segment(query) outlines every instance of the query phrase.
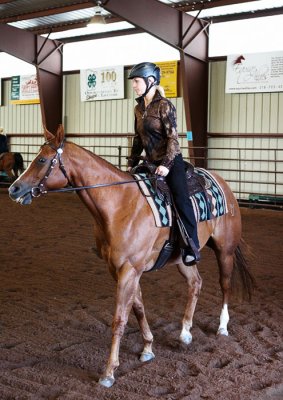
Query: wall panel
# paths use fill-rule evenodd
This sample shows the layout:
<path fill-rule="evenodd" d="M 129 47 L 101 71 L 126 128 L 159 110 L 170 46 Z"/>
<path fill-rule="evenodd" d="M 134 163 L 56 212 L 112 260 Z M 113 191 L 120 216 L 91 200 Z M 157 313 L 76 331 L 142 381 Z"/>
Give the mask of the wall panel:
<path fill-rule="evenodd" d="M 4 127 L 6 133 L 15 133 L 19 134 L 24 133 L 36 133 L 42 131 L 41 124 L 41 116 L 40 107 L 38 104 L 32 105 L 16 105 L 10 104 L 11 81 L 6 79 L 2 81 L 3 93 L 3 104 L 0 108 L 0 126 Z"/>
<path fill-rule="evenodd" d="M 208 133 L 223 135 L 222 137 L 210 137 L 208 143 L 209 168 L 218 170 L 220 174 L 231 183 L 232 188 L 240 198 L 248 198 L 249 194 L 255 193 L 275 195 L 283 195 L 283 177 L 282 173 L 283 165 L 283 113 L 279 111 L 283 109 L 283 93 L 260 93 L 238 94 L 225 94 L 226 61 L 218 61 L 210 63 L 209 92 L 209 116 Z M 241 183 L 238 181 L 247 181 Z"/>
<path fill-rule="evenodd" d="M 226 61 L 210 62 L 209 97 L 209 122 L 208 131 L 216 133 L 239 133 L 256 134 L 283 133 L 283 113 L 281 112 L 283 105 L 283 93 L 260 93 L 238 94 L 225 94 Z"/>

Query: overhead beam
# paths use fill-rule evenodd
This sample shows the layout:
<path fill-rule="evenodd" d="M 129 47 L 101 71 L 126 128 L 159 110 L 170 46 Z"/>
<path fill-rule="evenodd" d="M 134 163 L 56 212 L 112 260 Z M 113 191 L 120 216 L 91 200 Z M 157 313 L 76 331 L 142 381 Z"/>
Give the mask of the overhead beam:
<path fill-rule="evenodd" d="M 205 0 L 207 1 L 203 1 L 193 2 L 193 4 L 189 4 L 177 6 L 178 9 L 183 11 L 185 12 L 202 10 L 203 9 L 216 8 L 222 6 L 228 6 L 237 4 L 250 2 L 254 1 L 258 1 L 256 0 L 215 0 L 211 1 Z"/>
<path fill-rule="evenodd" d="M 52 132 L 56 132 L 58 126 L 62 121 L 62 43 L 38 36 L 28 31 L 22 30 L 6 24 L 0 24 L 0 51 L 3 51 L 35 66 L 37 71 L 37 75 L 39 82 L 39 91 L 42 120 L 43 124 Z"/>
<path fill-rule="evenodd" d="M 11 15 L 7 17 L 0 18 L 0 23 L 4 23 L 15 22 L 15 20 L 19 21 L 23 20 L 32 19 L 49 16 L 79 10 L 86 8 L 91 8 L 95 6 L 94 2 L 88 1 L 83 2 L 79 2 L 75 4 L 71 4 L 62 6 L 55 6 L 48 8 L 49 9 L 44 8 L 40 11 L 40 2 L 38 2 L 38 6 L 36 11 L 16 12 Z"/>
<path fill-rule="evenodd" d="M 207 113 L 208 91 L 208 36 L 206 31 L 208 23 L 191 16 L 156 0 L 109 0 L 104 0 L 103 7 L 108 11 L 117 15 L 161 40 L 179 50 L 181 57 L 180 63 L 181 67 L 182 93 L 184 99 L 187 130 L 192 131 L 193 137 L 193 145 L 203 147 L 196 152 L 189 145 L 189 155 L 196 165 L 204 166 L 204 158 L 205 152 L 204 148 L 207 144 Z"/>
<path fill-rule="evenodd" d="M 207 17 L 203 19 L 208 20 L 215 24 L 216 23 L 227 22 L 243 20 L 255 18 L 265 17 L 269 16 L 282 15 L 283 13 L 283 7 L 281 6 L 282 7 L 277 7 L 266 9 L 237 13 L 208 17 Z"/>
<path fill-rule="evenodd" d="M 147 32 L 179 50 L 182 48 L 182 36 L 188 26 L 192 26 L 188 36 L 192 37 L 196 35 L 202 27 L 201 23 L 193 17 L 167 5 L 157 0 L 131 0 L 130 2 L 127 0 L 105 0 L 103 6 L 106 10 L 117 15 L 131 23 L 143 29 Z M 206 60 L 206 53 L 202 46 L 195 45 L 187 49 L 190 53 L 194 57 Z M 198 37 L 197 42 L 200 42 L 202 38 Z"/>

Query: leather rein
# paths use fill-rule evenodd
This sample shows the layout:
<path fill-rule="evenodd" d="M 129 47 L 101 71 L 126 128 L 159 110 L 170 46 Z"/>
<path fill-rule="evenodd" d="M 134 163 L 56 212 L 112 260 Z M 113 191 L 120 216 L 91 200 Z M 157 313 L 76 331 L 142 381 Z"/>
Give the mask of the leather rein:
<path fill-rule="evenodd" d="M 64 138 L 57 149 L 52 143 L 46 142 L 40 147 L 48 145 L 56 152 L 52 159 L 46 173 L 39 183 L 38 186 L 32 187 L 31 192 L 32 197 L 38 197 L 42 195 L 42 194 L 46 194 L 51 192 L 55 193 L 62 192 L 68 192 L 75 191 L 105 187 L 116 186 L 125 184 L 134 183 L 141 181 L 150 180 L 155 180 L 159 178 L 155 177 L 150 177 L 132 180 L 123 181 L 119 182 L 107 183 L 93 184 L 95 185 L 79 186 L 75 187 L 70 180 L 65 168 L 62 158 L 63 151 L 65 139 Z M 59 189 L 53 189 L 49 190 L 45 189 L 45 183 L 49 177 L 58 162 L 59 162 L 59 168 L 68 182 L 71 187 L 67 187 Z"/>

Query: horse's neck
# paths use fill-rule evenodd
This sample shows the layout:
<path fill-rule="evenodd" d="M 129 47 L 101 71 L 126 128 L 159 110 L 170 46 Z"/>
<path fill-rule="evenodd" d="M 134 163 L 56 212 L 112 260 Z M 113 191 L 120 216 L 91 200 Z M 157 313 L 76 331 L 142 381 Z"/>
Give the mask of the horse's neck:
<path fill-rule="evenodd" d="M 71 179 L 74 186 L 89 186 L 99 184 L 112 184 L 119 182 L 126 181 L 130 179 L 128 174 L 119 170 L 111 164 L 99 157 L 79 147 L 75 147 L 73 155 L 70 163 Z M 112 186 L 78 191 L 79 196 L 93 215 L 98 220 L 110 220 L 114 213 L 119 211 L 119 208 L 125 208 L 127 203 L 127 195 L 125 185 Z"/>

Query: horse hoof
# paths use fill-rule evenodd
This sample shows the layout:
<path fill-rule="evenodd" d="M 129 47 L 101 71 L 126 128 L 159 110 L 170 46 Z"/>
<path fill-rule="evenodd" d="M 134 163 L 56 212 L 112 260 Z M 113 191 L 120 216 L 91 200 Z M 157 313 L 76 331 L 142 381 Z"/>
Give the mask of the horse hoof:
<path fill-rule="evenodd" d="M 103 377 L 105 378 L 100 378 L 99 380 L 99 384 L 103 386 L 108 388 L 112 387 L 115 381 L 115 379 L 111 377 Z"/>
<path fill-rule="evenodd" d="M 181 333 L 180 337 L 180 341 L 186 345 L 189 345 L 192 341 L 192 335 L 189 333 Z"/>
<path fill-rule="evenodd" d="M 228 336 L 229 334 L 227 329 L 223 328 L 219 328 L 217 332 L 217 336 Z"/>
<path fill-rule="evenodd" d="M 142 352 L 139 360 L 142 362 L 146 362 L 151 360 L 155 358 L 155 357 L 154 353 L 150 352 Z"/>

